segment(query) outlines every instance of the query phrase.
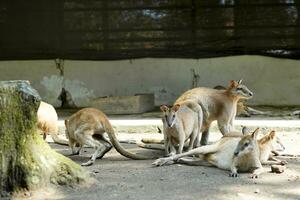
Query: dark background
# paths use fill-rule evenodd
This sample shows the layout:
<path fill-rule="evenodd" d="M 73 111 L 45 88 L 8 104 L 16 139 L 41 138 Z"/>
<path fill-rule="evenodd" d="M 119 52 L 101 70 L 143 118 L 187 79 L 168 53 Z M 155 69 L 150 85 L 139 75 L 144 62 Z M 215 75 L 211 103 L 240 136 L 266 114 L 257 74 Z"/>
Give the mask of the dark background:
<path fill-rule="evenodd" d="M 0 60 L 37 59 L 53 59 L 51 58 L 106 60 L 138 58 L 143 57 L 195 58 L 250 54 L 264 55 L 300 59 L 300 20 L 298 16 L 300 8 L 300 0 L 0 0 Z"/>

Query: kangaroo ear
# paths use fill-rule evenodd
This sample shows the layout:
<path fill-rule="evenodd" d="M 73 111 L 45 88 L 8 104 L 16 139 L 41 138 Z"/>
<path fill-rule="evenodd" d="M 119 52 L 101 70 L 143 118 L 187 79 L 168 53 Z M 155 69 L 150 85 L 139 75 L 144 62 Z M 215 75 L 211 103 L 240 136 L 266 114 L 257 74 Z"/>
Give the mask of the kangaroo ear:
<path fill-rule="evenodd" d="M 171 108 L 176 112 L 179 110 L 180 106 L 180 104 L 176 104 Z"/>
<path fill-rule="evenodd" d="M 242 83 L 242 79 L 241 79 L 236 83 L 241 84 Z"/>
<path fill-rule="evenodd" d="M 255 139 L 257 138 L 257 135 L 259 131 L 259 128 L 255 129 L 255 130 L 252 134 L 252 138 Z"/>
<path fill-rule="evenodd" d="M 229 84 L 229 89 L 236 88 L 239 84 L 239 83 L 233 80 L 231 80 Z"/>
<path fill-rule="evenodd" d="M 168 106 L 165 105 L 161 105 L 160 107 L 161 111 L 166 112 L 168 110 Z"/>
<path fill-rule="evenodd" d="M 269 137 L 270 139 L 274 139 L 276 134 L 274 130 L 269 133 Z"/>

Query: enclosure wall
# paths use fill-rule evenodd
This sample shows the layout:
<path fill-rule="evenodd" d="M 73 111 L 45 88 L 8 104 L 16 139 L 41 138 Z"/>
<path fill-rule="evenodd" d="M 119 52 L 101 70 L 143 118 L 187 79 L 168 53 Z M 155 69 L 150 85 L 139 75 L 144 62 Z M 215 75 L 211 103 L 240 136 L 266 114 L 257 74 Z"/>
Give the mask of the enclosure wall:
<path fill-rule="evenodd" d="M 56 106 L 60 106 L 60 101 L 57 99 L 63 87 L 70 92 L 77 106 L 88 106 L 90 99 L 98 97 L 108 96 L 133 95 L 139 93 L 155 93 L 155 104 L 158 105 L 165 103 L 171 104 L 181 93 L 193 87 L 193 83 L 199 86 L 213 87 L 217 85 L 227 85 L 228 81 L 232 79 L 243 79 L 244 83 L 254 92 L 254 98 L 249 101 L 250 104 L 261 105 L 300 105 L 299 97 L 300 91 L 300 60 L 283 59 L 259 56 L 233 56 L 231 57 L 225 57 L 202 59 L 156 59 L 150 58 L 129 60 L 109 61 L 77 61 L 65 60 L 61 69 L 57 68 L 54 60 L 14 61 L 0 61 L 0 80 L 23 79 L 28 79 L 39 92 L 44 100 Z"/>

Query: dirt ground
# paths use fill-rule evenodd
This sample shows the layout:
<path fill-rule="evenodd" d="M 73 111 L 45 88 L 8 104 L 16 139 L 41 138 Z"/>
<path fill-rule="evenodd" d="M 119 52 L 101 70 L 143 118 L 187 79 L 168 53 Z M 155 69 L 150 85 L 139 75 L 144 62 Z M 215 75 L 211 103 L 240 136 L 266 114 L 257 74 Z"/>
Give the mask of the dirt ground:
<path fill-rule="evenodd" d="M 133 160 L 123 157 L 113 149 L 103 157 L 103 159 L 97 160 L 93 166 L 85 167 L 91 174 L 95 181 L 90 185 L 69 187 L 65 186 L 51 186 L 34 191 L 22 193 L 15 196 L 14 199 L 68 199 L 105 200 L 109 199 L 116 200 L 124 199 L 129 200 L 151 200 L 221 200 L 227 199 L 234 200 L 279 200 L 300 199 L 300 157 L 279 157 L 280 159 L 288 161 L 287 168 L 284 173 L 280 174 L 270 173 L 270 166 L 264 166 L 267 172 L 263 174 L 257 179 L 250 179 L 248 174 L 242 174 L 237 178 L 228 177 L 229 172 L 211 167 L 193 166 L 189 166 L 178 164 L 160 167 L 152 167 L 153 160 L 147 160 L 141 161 Z M 296 154 L 300 156 L 300 129 L 298 125 L 299 117 L 288 117 L 287 123 L 292 122 L 298 126 L 285 128 L 279 127 L 275 129 L 287 149 L 282 153 Z M 162 134 L 154 133 L 129 133 L 118 133 L 118 139 L 139 140 L 146 137 L 151 138 L 162 138 Z M 134 152 L 146 155 L 157 155 L 157 157 L 163 157 L 163 151 L 138 148 L 136 144 L 121 144 L 127 149 Z M 93 148 L 85 148 L 81 155 L 77 156 L 70 156 L 71 159 L 78 163 L 86 162 L 93 152 Z M 59 152 L 67 156 L 71 153 L 70 147 L 50 143 L 50 146 Z M 141 116 L 129 116 L 130 119 L 151 118 L 159 119 L 157 114 L 145 114 Z M 217 131 L 212 130 L 210 137 L 211 142 L 219 139 L 222 135 Z M 119 119 L 128 118 L 128 116 L 110 116 L 110 119 Z M 61 120 L 70 115 L 70 113 L 59 113 Z M 266 119 L 285 119 L 280 117 Z M 149 131 L 158 129 L 155 125 L 151 130 Z M 257 125 L 255 121 L 245 121 L 253 123 Z M 243 118 L 245 119 L 254 120 L 253 118 Z M 265 131 L 270 129 L 270 127 L 266 127 Z M 62 133 L 64 127 L 60 127 Z M 141 129 L 135 129 L 136 132 Z M 266 126 L 262 124 L 261 127 Z"/>
<path fill-rule="evenodd" d="M 250 179 L 248 174 L 242 174 L 237 178 L 232 178 L 228 176 L 228 171 L 221 170 L 213 167 L 188 166 L 177 164 L 169 166 L 157 167 L 152 167 L 153 160 L 139 161 L 128 159 L 122 156 L 113 149 L 103 159 L 99 160 L 92 166 L 86 168 L 96 180 L 91 186 L 78 186 L 74 187 L 56 186 L 45 188 L 26 194 L 28 196 L 20 195 L 15 199 L 104 199 L 113 199 L 118 200 L 122 199 L 133 200 L 141 199 L 162 200 L 174 200 L 190 199 L 196 200 L 200 199 L 215 200 L 224 199 L 241 200 L 263 199 L 265 200 L 300 199 L 300 158 L 281 158 L 288 161 L 287 170 L 281 174 L 270 173 L 270 167 L 265 167 L 267 173 L 263 174 L 257 179 Z M 300 135 L 299 131 L 280 134 L 281 138 L 286 145 L 288 151 L 300 153 L 299 147 Z M 130 151 L 148 155 L 153 155 L 162 156 L 162 152 L 153 150 L 140 149 L 134 144 L 122 144 Z M 86 162 L 93 151 L 91 148 L 85 148 L 82 155 L 69 157 L 78 163 Z M 70 149 L 66 146 L 58 145 L 51 143 L 51 147 L 65 155 L 70 154 Z M 134 137 L 136 135 L 120 134 L 122 138 Z M 148 137 L 153 137 L 149 134 Z"/>

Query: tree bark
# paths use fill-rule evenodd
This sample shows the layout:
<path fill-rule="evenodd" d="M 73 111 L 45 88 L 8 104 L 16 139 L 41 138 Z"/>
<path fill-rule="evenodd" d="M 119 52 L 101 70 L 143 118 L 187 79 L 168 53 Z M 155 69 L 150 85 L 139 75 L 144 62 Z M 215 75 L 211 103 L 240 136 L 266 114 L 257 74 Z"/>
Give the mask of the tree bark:
<path fill-rule="evenodd" d="M 29 81 L 2 81 L 0 84 L 0 193 L 11 192 L 24 188 L 27 189 L 32 189 L 46 185 L 50 183 L 66 185 L 81 183 L 88 179 L 88 174 L 76 163 L 53 150 L 50 147 L 39 135 L 37 129 L 37 110 L 41 101 L 39 94 L 30 85 Z"/>

